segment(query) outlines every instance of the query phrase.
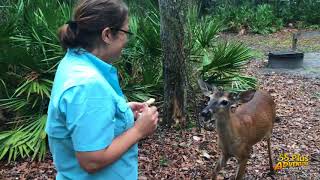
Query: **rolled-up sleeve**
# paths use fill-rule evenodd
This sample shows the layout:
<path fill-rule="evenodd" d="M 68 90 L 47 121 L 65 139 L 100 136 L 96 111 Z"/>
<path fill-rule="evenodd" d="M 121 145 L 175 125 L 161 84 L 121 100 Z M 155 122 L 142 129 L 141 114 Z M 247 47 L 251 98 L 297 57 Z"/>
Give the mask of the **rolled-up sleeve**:
<path fill-rule="evenodd" d="M 65 91 L 60 100 L 60 110 L 65 115 L 66 125 L 71 137 L 73 145 L 75 151 L 96 151 L 104 149 L 109 146 L 114 138 L 115 118 L 115 101 L 112 92 L 109 87 L 94 81 L 85 84 L 72 87 Z"/>

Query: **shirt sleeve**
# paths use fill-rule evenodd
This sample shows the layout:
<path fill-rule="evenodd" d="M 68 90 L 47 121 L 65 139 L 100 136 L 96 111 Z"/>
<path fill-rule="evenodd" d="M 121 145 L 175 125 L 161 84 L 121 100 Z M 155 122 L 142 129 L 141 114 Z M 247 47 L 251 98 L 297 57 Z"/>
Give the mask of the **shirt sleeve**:
<path fill-rule="evenodd" d="M 115 101 L 113 96 L 111 92 L 110 86 L 103 85 L 96 82 L 91 82 L 83 85 L 76 86 L 69 89 L 65 91 L 65 92 L 60 100 L 60 108 L 61 112 L 65 115 L 66 122 L 66 126 L 70 134 L 72 140 L 73 146 L 75 151 L 80 151 L 84 152 L 89 151 L 96 151 L 104 149 L 109 146 L 114 138 L 115 117 Z"/>

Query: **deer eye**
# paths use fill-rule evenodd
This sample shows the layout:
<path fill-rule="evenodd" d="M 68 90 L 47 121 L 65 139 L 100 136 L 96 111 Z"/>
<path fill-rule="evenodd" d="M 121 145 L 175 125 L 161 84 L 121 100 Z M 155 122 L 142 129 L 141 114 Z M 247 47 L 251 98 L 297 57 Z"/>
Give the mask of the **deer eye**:
<path fill-rule="evenodd" d="M 225 106 L 229 104 L 229 101 L 225 100 L 223 100 L 219 103 L 224 106 Z"/>

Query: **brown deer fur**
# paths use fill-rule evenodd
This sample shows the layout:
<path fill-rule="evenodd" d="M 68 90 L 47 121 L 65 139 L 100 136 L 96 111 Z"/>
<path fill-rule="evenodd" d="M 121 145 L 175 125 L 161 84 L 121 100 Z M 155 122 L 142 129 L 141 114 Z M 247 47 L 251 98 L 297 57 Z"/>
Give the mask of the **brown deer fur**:
<path fill-rule="evenodd" d="M 217 91 L 216 87 L 210 90 L 207 85 L 203 86 L 205 82 L 198 82 L 205 95 L 210 97 L 209 105 L 203 110 L 202 115 L 206 117 L 208 113 L 214 114 L 216 127 L 219 139 L 219 146 L 222 150 L 222 154 L 217 162 L 213 172 L 213 178 L 215 178 L 217 174 L 226 164 L 227 160 L 231 157 L 235 157 L 238 161 L 239 165 L 237 170 L 236 179 L 241 179 L 244 174 L 246 165 L 253 145 L 265 138 L 267 138 L 269 158 L 270 171 L 273 172 L 270 144 L 270 139 L 275 118 L 275 104 L 271 96 L 266 92 L 259 90 L 251 90 L 241 93 L 235 98 L 232 94 L 225 92 Z"/>

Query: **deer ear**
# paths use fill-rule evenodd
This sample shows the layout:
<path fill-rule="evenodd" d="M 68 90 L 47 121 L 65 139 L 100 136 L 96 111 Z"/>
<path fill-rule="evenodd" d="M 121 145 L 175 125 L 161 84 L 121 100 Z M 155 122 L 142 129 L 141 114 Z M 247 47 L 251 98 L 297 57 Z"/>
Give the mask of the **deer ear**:
<path fill-rule="evenodd" d="M 256 91 L 257 90 L 252 89 L 254 90 L 249 90 L 242 92 L 238 95 L 238 99 L 243 103 L 249 102 L 254 96 L 254 95 Z"/>
<path fill-rule="evenodd" d="M 216 87 L 205 82 L 201 79 L 198 79 L 198 84 L 202 92 L 205 96 L 210 96 L 216 89 Z"/>
<path fill-rule="evenodd" d="M 236 100 L 238 96 L 238 94 L 233 92 L 230 92 L 228 96 L 229 99 L 232 100 Z"/>

